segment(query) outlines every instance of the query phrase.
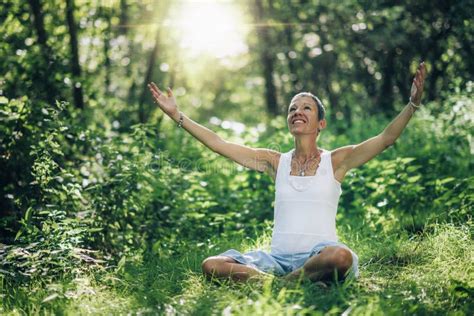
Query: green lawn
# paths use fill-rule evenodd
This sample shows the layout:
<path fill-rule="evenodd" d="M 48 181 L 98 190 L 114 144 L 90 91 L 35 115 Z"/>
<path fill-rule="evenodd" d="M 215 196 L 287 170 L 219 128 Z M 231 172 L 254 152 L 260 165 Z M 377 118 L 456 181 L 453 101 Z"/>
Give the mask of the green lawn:
<path fill-rule="evenodd" d="M 200 263 L 206 257 L 231 247 L 247 250 L 255 246 L 265 246 L 268 242 L 268 235 L 254 241 L 240 240 L 219 243 L 210 249 L 189 242 L 169 256 L 159 256 L 149 253 L 128 257 L 120 267 L 100 268 L 91 269 L 89 273 L 79 273 L 77 277 L 44 284 L 38 280 L 27 287 L 6 288 L 3 281 L 1 313 L 10 314 L 41 314 L 45 313 L 66 314 L 150 314 L 245 315 L 342 314 L 346 315 L 389 314 L 449 314 L 460 315 L 471 314 L 474 309 L 473 298 L 474 281 L 472 227 L 470 223 L 460 227 L 447 224 L 428 227 L 423 234 L 413 237 L 403 234 L 376 235 L 372 236 L 357 234 L 358 242 L 349 242 L 351 235 L 343 238 L 360 256 L 360 277 L 358 281 L 326 287 L 306 281 L 289 284 L 278 278 L 266 278 L 250 284 L 232 284 L 228 282 L 209 282 L 200 273 Z"/>

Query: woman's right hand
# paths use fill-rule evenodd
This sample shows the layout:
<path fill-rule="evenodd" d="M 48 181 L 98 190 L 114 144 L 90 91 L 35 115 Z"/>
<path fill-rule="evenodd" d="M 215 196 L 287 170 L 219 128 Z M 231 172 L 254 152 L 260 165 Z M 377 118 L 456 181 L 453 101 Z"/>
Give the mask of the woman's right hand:
<path fill-rule="evenodd" d="M 179 116 L 179 112 L 177 104 L 171 88 L 167 87 L 167 96 L 162 92 L 154 82 L 150 83 L 152 84 L 147 84 L 153 96 L 154 100 L 165 113 L 173 119 L 177 120 L 177 116 Z"/>

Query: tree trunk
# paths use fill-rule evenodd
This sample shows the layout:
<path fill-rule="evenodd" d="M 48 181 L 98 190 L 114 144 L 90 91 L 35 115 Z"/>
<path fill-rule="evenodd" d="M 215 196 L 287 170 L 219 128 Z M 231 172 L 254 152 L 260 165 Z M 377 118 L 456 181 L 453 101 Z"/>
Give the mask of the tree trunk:
<path fill-rule="evenodd" d="M 100 16 L 104 18 L 107 26 L 104 32 L 104 37 L 103 42 L 104 40 L 103 52 L 104 56 L 105 80 L 104 84 L 105 94 L 108 96 L 110 87 L 111 79 L 110 81 L 111 67 L 111 61 L 109 55 L 110 47 L 111 29 L 111 13 L 109 9 L 101 7 L 101 12 Z"/>
<path fill-rule="evenodd" d="M 297 83 L 299 82 L 298 75 L 298 69 L 295 61 L 293 58 L 289 58 L 288 61 L 288 66 L 290 74 L 289 74 L 291 86 L 291 89 L 290 94 L 294 94 L 298 89 L 299 84 Z M 292 26 L 290 25 L 291 21 L 289 20 L 285 20 L 286 25 L 285 28 L 285 37 L 288 49 L 288 53 L 291 51 L 294 44 L 294 40 Z"/>
<path fill-rule="evenodd" d="M 155 65 L 157 53 L 159 49 L 160 27 L 158 26 L 155 37 L 155 43 L 152 51 L 149 56 L 147 68 L 145 78 L 143 84 L 143 89 L 139 101 L 139 121 L 144 124 L 147 120 L 148 111 L 145 103 L 150 93 L 147 86 L 150 81 L 152 81 Z"/>
<path fill-rule="evenodd" d="M 60 94 L 54 82 L 54 74 L 52 77 L 51 72 L 55 73 L 55 59 L 53 51 L 47 42 L 48 38 L 44 25 L 44 19 L 41 4 L 39 0 L 29 0 L 29 3 L 32 13 L 34 27 L 38 38 L 38 43 L 41 47 L 41 52 L 44 64 L 44 68 L 40 67 L 42 69 L 35 69 L 39 80 L 38 84 L 42 86 L 41 90 L 45 95 L 40 96 L 45 99 L 48 103 L 53 104 L 55 100 Z"/>
<path fill-rule="evenodd" d="M 383 81 L 378 99 L 377 105 L 380 107 L 377 110 L 381 112 L 385 115 L 389 116 L 393 115 L 394 110 L 393 101 L 394 103 L 393 92 L 393 80 L 394 72 L 395 52 L 394 50 L 390 50 L 387 55 L 386 59 L 382 65 L 382 76 Z"/>
<path fill-rule="evenodd" d="M 66 15 L 68 27 L 70 38 L 71 60 L 71 67 L 73 79 L 73 87 L 74 103 L 76 107 L 81 109 L 84 108 L 84 102 L 82 89 L 81 76 L 81 70 L 79 62 L 78 42 L 77 29 L 74 18 L 74 0 L 66 0 Z"/>
<path fill-rule="evenodd" d="M 128 26 L 128 5 L 126 0 L 120 0 L 120 17 L 119 34 L 127 36 Z"/>
<path fill-rule="evenodd" d="M 153 49 L 149 56 L 147 65 L 146 72 L 143 83 L 143 88 L 138 103 L 139 107 L 138 112 L 139 120 L 142 124 L 147 121 L 149 112 L 149 106 L 147 106 L 147 101 L 151 102 L 151 95 L 147 86 L 148 83 L 153 80 L 153 75 L 157 57 L 158 52 L 160 48 L 161 25 L 159 24 L 157 27 L 155 35 L 155 41 Z M 160 13 L 156 18 L 157 21 L 161 21 L 166 15 L 168 11 L 170 6 L 170 2 L 162 2 L 161 6 L 156 8 L 156 11 Z M 132 83 L 132 87 L 140 85 L 138 84 Z"/>
<path fill-rule="evenodd" d="M 50 51 L 50 49 L 48 45 L 47 44 L 47 34 L 45 30 L 41 4 L 38 0 L 29 0 L 29 2 L 33 15 L 33 20 L 36 32 L 37 32 L 38 39 L 38 43 L 43 47 L 43 49 Z"/>
<path fill-rule="evenodd" d="M 291 51 L 295 43 L 293 31 L 292 17 L 291 14 L 296 10 L 292 3 L 288 2 L 286 7 L 284 7 L 284 13 L 283 21 L 285 25 L 284 28 L 284 40 L 287 46 L 287 55 Z M 290 97 L 301 89 L 301 87 L 299 87 L 298 66 L 295 59 L 291 58 L 290 59 L 288 55 L 288 65 L 291 89 L 290 92 Z"/>
<path fill-rule="evenodd" d="M 276 116 L 280 112 L 277 103 L 276 92 L 276 88 L 273 80 L 274 64 L 274 57 L 270 49 L 268 49 L 272 47 L 271 42 L 270 35 L 267 26 L 263 24 L 264 20 L 263 15 L 263 3 L 259 0 L 255 0 L 256 14 L 257 25 L 257 34 L 261 41 L 260 50 L 260 58 L 262 63 L 264 80 L 265 82 L 265 97 L 267 109 L 271 116 Z"/>
<path fill-rule="evenodd" d="M 118 34 L 123 36 L 127 38 L 128 48 L 127 56 L 130 60 L 129 64 L 125 68 L 125 74 L 126 78 L 132 78 L 133 73 L 132 68 L 133 62 L 132 64 L 131 58 L 132 60 L 134 46 L 133 45 L 133 40 L 128 38 L 130 36 L 130 32 L 128 32 L 129 16 L 128 12 L 129 8 L 129 5 L 126 0 L 120 0 L 120 16 L 119 21 Z M 137 86 L 134 80 L 128 88 L 128 94 L 127 99 L 129 103 L 134 103 L 136 100 L 136 96 L 135 91 Z"/>

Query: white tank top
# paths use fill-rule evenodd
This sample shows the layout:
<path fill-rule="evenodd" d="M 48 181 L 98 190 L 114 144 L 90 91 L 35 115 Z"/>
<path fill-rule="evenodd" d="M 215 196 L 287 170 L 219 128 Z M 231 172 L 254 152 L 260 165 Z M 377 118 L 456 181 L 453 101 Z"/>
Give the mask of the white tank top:
<path fill-rule="evenodd" d="M 315 176 L 290 176 L 293 148 L 290 152 L 281 154 L 276 177 L 274 212 L 274 225 L 271 246 L 271 253 L 278 254 L 288 254 L 304 252 L 308 252 L 318 243 L 322 241 L 338 241 L 335 222 L 339 198 L 342 192 L 340 183 L 334 178 L 330 151 L 323 150 L 320 163 Z"/>

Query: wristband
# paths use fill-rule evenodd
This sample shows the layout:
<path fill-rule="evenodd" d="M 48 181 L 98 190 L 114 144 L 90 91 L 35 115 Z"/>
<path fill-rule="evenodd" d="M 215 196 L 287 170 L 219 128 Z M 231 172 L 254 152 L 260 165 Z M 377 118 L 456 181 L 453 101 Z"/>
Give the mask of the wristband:
<path fill-rule="evenodd" d="M 410 97 L 409 101 L 409 105 L 410 105 L 416 109 L 420 108 L 422 106 L 420 105 L 416 105 L 416 104 L 412 102 L 411 97 Z"/>
<path fill-rule="evenodd" d="M 179 112 L 180 115 L 178 125 L 177 123 L 178 128 L 181 128 L 183 124 L 183 120 L 184 120 L 182 112 Z"/>

